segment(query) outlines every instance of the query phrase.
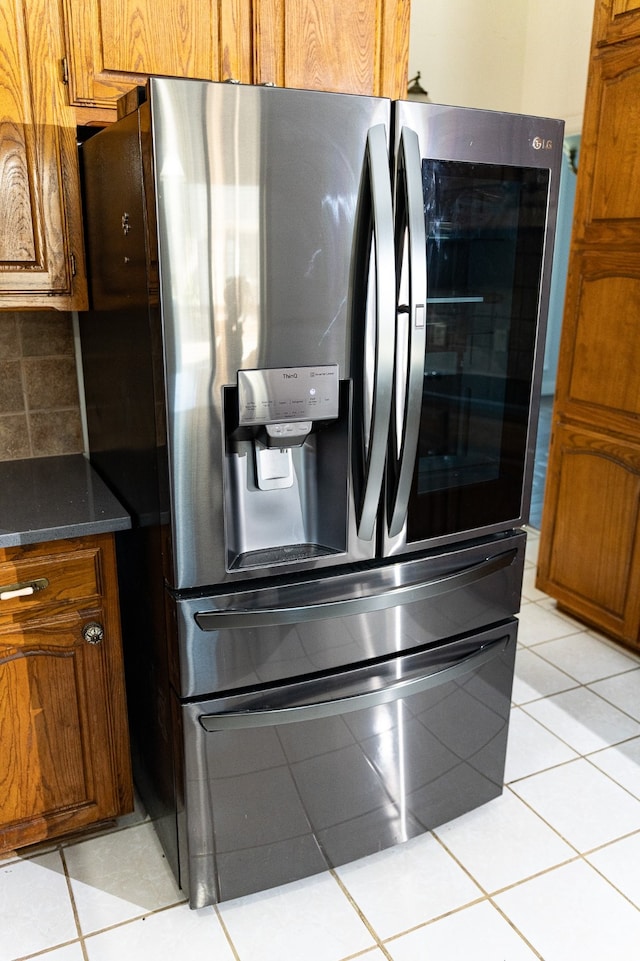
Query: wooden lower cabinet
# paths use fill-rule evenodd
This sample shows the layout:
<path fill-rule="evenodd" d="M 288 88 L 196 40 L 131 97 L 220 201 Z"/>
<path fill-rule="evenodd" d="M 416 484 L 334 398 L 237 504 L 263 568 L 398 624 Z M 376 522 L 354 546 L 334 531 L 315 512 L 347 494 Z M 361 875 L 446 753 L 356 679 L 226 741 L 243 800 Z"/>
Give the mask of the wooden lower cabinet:
<path fill-rule="evenodd" d="M 547 534 L 541 540 L 537 585 L 556 599 L 560 607 L 635 649 L 640 645 L 640 446 L 564 423 L 554 428 L 543 526 Z"/>
<path fill-rule="evenodd" d="M 0 820 L 0 853 L 62 835 L 131 811 L 133 804 L 113 534 L 104 534 L 25 547 L 0 549 Z"/>

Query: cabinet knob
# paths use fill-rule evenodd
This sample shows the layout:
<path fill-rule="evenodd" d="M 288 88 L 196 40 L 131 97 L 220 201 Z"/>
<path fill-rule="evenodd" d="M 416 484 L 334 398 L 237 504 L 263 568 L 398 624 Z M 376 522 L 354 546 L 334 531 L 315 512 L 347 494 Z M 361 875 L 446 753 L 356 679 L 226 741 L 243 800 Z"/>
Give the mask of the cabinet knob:
<path fill-rule="evenodd" d="M 95 622 L 90 622 L 85 625 L 82 630 L 82 635 L 86 642 L 94 645 L 100 643 L 104 637 L 104 628 L 100 623 L 93 621 Z"/>

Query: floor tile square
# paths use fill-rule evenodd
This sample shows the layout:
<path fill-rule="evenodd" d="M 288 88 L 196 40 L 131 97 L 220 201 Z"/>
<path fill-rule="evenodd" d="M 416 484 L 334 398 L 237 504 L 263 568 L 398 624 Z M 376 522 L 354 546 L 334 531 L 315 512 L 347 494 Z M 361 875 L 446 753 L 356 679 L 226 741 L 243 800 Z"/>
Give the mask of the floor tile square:
<path fill-rule="evenodd" d="M 640 802 L 585 760 L 579 759 L 517 782 L 510 787 L 520 797 L 570 844 L 583 853 L 636 831 L 640 825 Z"/>
<path fill-rule="evenodd" d="M 640 735 L 640 724 L 619 710 L 589 689 L 580 687 L 551 696 L 544 699 L 526 704 L 522 709 L 580 754 L 586 754 Z"/>
<path fill-rule="evenodd" d="M 176 961 L 180 959 L 214 959 L 218 961 L 235 961 L 235 957 L 214 910 L 209 908 L 192 911 L 184 904 L 139 919 L 86 938 L 85 943 L 89 961 Z"/>
<path fill-rule="evenodd" d="M 516 707 L 511 710 L 505 770 L 505 783 L 510 783 L 576 758 L 580 755 L 520 708 Z"/>
<path fill-rule="evenodd" d="M 621 892 L 640 909 L 640 833 L 613 843 L 589 855 L 586 859 Z"/>
<path fill-rule="evenodd" d="M 522 938 L 489 902 L 485 901 L 459 911 L 454 914 L 413 931 L 389 942 L 385 946 L 394 961 L 416 961 L 422 959 L 436 961 L 449 961 L 455 959 L 472 959 L 476 961 L 494 961 L 505 958 L 511 961 L 535 961 L 539 956 L 529 949 Z"/>
<path fill-rule="evenodd" d="M 547 596 L 544 592 L 540 591 L 536 586 L 537 568 L 533 565 L 526 565 L 524 571 L 522 589 L 522 596 L 528 600 L 533 601 L 541 600 Z"/>
<path fill-rule="evenodd" d="M 590 689 L 640 722 L 640 668 L 636 668 L 630 672 L 593 683 L 589 685 Z"/>
<path fill-rule="evenodd" d="M 575 958 L 581 961 L 600 961 L 604 958 L 619 961 L 628 961 L 637 956 L 640 942 L 640 913 L 587 864 L 579 860 L 524 883 L 497 896 L 495 900 L 497 905 L 545 961 L 568 961 Z"/>
<path fill-rule="evenodd" d="M 636 669 L 639 673 L 636 689 L 640 694 L 640 670 L 635 660 L 625 654 L 622 650 L 597 639 L 585 631 L 539 644 L 535 649 L 537 654 L 582 684 L 586 684 Z"/>
<path fill-rule="evenodd" d="M 519 617 L 518 642 L 523 645 L 530 646 L 549 640 L 570 635 L 581 631 L 581 626 L 565 617 L 561 616 L 554 610 L 548 609 L 540 604 L 532 603 L 523 605 Z"/>
<path fill-rule="evenodd" d="M 336 961 L 375 946 L 375 942 L 367 928 L 335 879 L 328 872 L 304 880 L 219 904 L 220 916 L 229 933 L 241 961 L 280 961 L 303 958 L 307 961 Z"/>
<path fill-rule="evenodd" d="M 615 781 L 640 799 L 640 738 L 634 739 L 589 755 L 589 761 L 607 774 Z"/>
<path fill-rule="evenodd" d="M 178 888 L 163 852 L 152 823 L 146 822 L 113 833 L 77 843 L 66 848 L 64 853 L 80 924 L 84 935 L 185 900 L 185 896 Z"/>
<path fill-rule="evenodd" d="M 0 961 L 11 961 L 79 938 L 61 858 L 59 852 L 55 851 L 28 859 L 15 860 L 0 869 Z"/>
<path fill-rule="evenodd" d="M 454 860 L 431 835 L 425 835 L 354 863 L 337 868 L 337 873 L 359 908 L 379 937 L 385 939 L 471 902 L 481 896 L 481 891 Z"/>
<path fill-rule="evenodd" d="M 78 941 L 71 944 L 44 953 L 38 957 L 38 961 L 85 961 L 85 957 L 82 948 L 81 943 Z"/>
<path fill-rule="evenodd" d="M 519 647 L 516 656 L 515 673 L 512 694 L 512 703 L 521 704 L 557 693 L 576 686 L 576 680 L 541 657 L 538 653 L 543 644 L 533 648 Z"/>
<path fill-rule="evenodd" d="M 487 893 L 491 893 L 573 858 L 576 852 L 568 845 L 518 797 L 507 788 L 502 796 L 434 831 L 458 862 L 464 865 L 474 879 Z"/>

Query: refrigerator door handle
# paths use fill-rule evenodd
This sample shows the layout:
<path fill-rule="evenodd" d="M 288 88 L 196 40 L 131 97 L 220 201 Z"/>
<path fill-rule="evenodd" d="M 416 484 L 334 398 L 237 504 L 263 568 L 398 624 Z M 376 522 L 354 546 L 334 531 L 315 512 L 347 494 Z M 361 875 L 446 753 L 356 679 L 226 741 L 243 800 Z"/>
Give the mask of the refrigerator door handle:
<path fill-rule="evenodd" d="M 401 132 L 399 152 L 398 177 L 403 173 L 408 234 L 409 298 L 408 351 L 403 415 L 402 420 L 403 427 L 399 448 L 399 466 L 388 525 L 391 538 L 398 535 L 405 524 L 417 450 L 421 416 L 427 322 L 427 251 L 421 166 L 421 156 L 418 137 L 414 130 L 404 126 Z"/>
<path fill-rule="evenodd" d="M 218 714 L 206 714 L 199 717 L 200 725 L 208 732 L 216 732 L 272 726 L 320 719 L 375 707 L 423 692 L 459 678 L 485 665 L 503 652 L 510 638 L 508 634 L 489 642 L 472 653 L 453 659 L 445 666 L 428 674 L 420 673 L 365 692 L 283 708 L 232 710 Z M 366 680 L 370 687 L 374 683 L 369 674 Z"/>
<path fill-rule="evenodd" d="M 297 604 L 259 609 L 255 607 L 199 612 L 194 615 L 196 623 L 203 631 L 213 631 L 225 628 L 240 628 L 278 625 L 313 620 L 363 614 L 408 604 L 466 587 L 510 566 L 518 556 L 518 551 L 514 549 L 489 558 L 467 568 L 429 580 L 393 588 L 382 593 L 374 593 L 306 604 Z"/>
<path fill-rule="evenodd" d="M 374 246 L 375 294 L 375 370 L 368 372 L 373 381 L 371 401 L 371 417 L 364 483 L 358 527 L 358 537 L 369 541 L 373 537 L 384 474 L 392 398 L 394 354 L 395 270 L 393 215 L 386 128 L 383 124 L 369 129 L 367 140 L 367 158 L 371 196 Z"/>

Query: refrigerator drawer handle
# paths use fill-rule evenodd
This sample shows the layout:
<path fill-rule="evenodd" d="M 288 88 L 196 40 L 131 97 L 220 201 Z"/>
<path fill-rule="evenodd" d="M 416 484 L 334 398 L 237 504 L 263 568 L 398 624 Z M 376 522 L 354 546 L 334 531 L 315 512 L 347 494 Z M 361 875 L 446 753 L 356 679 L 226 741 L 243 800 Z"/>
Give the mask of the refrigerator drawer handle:
<path fill-rule="evenodd" d="M 488 558 L 471 567 L 427 581 L 395 588 L 380 594 L 371 594 L 315 603 L 259 609 L 237 609 L 200 612 L 195 614 L 196 623 L 202 630 L 211 631 L 222 629 L 275 625 L 369 613 L 419 601 L 468 586 L 486 577 L 509 567 L 518 555 L 518 550 L 514 549 L 494 557 Z"/>
<path fill-rule="evenodd" d="M 232 711 L 226 713 L 201 715 L 198 720 L 206 732 L 217 732 L 264 727 L 321 719 L 387 704 L 412 695 L 421 693 L 458 678 L 486 664 L 502 653 L 510 635 L 504 635 L 476 651 L 435 672 L 401 680 L 382 688 L 344 697 L 284 708 Z"/>

